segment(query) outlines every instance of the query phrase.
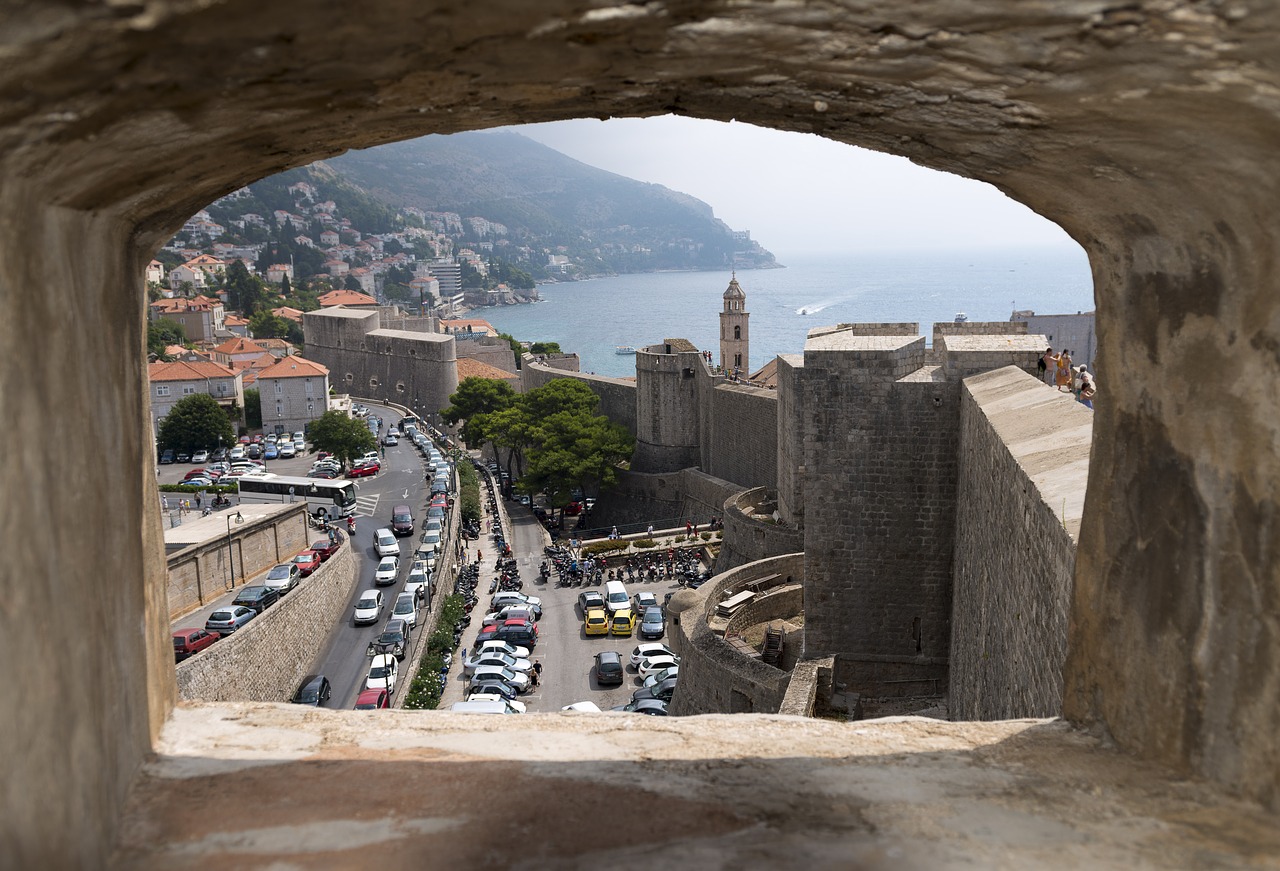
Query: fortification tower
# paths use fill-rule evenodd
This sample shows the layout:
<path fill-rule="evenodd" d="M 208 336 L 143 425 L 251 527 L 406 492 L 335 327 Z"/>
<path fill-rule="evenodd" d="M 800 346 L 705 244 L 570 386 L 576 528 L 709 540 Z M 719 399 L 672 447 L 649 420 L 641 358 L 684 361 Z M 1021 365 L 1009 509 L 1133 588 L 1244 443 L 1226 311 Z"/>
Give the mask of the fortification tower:
<path fill-rule="evenodd" d="M 729 371 L 739 370 L 742 375 L 749 375 L 749 315 L 745 307 L 745 294 L 737 281 L 735 272 L 723 296 L 723 309 L 720 315 L 720 361 L 722 369 Z"/>

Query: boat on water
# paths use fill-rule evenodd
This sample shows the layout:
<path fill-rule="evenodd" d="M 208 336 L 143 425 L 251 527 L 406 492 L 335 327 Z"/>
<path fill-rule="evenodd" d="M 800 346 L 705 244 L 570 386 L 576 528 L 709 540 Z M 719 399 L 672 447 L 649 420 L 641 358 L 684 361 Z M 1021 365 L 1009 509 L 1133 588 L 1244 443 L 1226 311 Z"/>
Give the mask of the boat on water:
<path fill-rule="evenodd" d="M 633 355 L 637 353 L 635 348 L 631 346 L 616 346 L 615 353 L 619 355 Z"/>

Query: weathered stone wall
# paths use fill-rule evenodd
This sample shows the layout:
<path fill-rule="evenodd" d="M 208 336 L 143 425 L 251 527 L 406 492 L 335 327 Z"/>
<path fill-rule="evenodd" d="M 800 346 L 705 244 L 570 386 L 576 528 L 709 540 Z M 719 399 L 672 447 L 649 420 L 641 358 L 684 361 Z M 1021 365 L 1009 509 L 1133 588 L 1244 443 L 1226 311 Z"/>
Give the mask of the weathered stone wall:
<path fill-rule="evenodd" d="M 742 384 L 720 383 L 704 371 L 698 375 L 711 388 L 703 390 L 701 416 L 701 467 L 713 475 L 746 487 L 762 486 L 773 488 L 777 486 L 778 448 L 778 392 Z"/>
<path fill-rule="evenodd" d="M 1075 548 L 1083 506 L 1093 428 L 1093 412 L 1013 367 L 968 378 L 961 387 L 960 427 L 949 704 L 950 717 L 962 720 L 1058 716 L 1061 712 L 1063 666 L 1065 662 Z"/>
<path fill-rule="evenodd" d="M 785 576 L 802 577 L 803 556 L 795 554 L 752 563 L 720 575 L 690 594 L 697 596 L 697 604 L 682 611 L 669 630 L 675 638 L 673 646 L 681 656 L 680 679 L 670 707 L 672 713 L 679 716 L 704 713 L 777 712 L 784 698 L 789 677 L 788 673 L 740 653 L 709 627 L 707 619 L 728 590 L 734 589 L 750 579 L 776 573 Z"/>
<path fill-rule="evenodd" d="M 185 700 L 224 701 L 287 701 L 297 688 L 301 678 L 311 671 L 331 628 L 345 617 L 345 609 L 358 579 L 352 545 L 348 543 L 295 589 L 235 633 L 175 667 L 179 697 Z"/>
<path fill-rule="evenodd" d="M 620 473 L 618 486 L 598 505 L 595 513 L 597 524 L 602 525 L 668 520 L 676 527 L 682 526 L 686 520 L 692 520 L 704 528 L 712 516 L 723 517 L 725 500 L 741 491 L 739 485 L 713 477 L 693 467 L 673 473 L 644 473 L 625 471 Z"/>
<path fill-rule="evenodd" d="M 804 417 L 803 392 L 799 373 L 804 364 L 802 354 L 778 355 L 777 362 L 778 382 L 777 481 L 779 510 L 783 521 L 799 529 L 804 529 Z"/>
<path fill-rule="evenodd" d="M 171 620 L 216 599 L 235 586 L 281 562 L 287 561 L 323 535 L 308 526 L 305 502 L 259 514 L 261 506 L 254 506 L 254 514 L 246 516 L 245 524 L 230 526 L 230 535 L 223 534 L 168 555 L 168 601 Z M 225 514 L 210 515 L 223 520 Z"/>
<path fill-rule="evenodd" d="M 484 338 L 461 341 L 455 340 L 456 353 L 458 357 L 478 360 L 508 373 L 518 374 L 515 355 L 509 343 L 505 340 L 494 338 Z"/>
<path fill-rule="evenodd" d="M 754 509 L 768 498 L 768 491 L 762 487 L 735 494 L 726 501 L 723 514 L 724 528 L 723 543 L 715 565 L 716 572 L 723 572 L 744 564 L 779 555 L 801 552 L 804 548 L 804 531 L 770 520 L 759 520 L 754 517 Z"/>
<path fill-rule="evenodd" d="M 636 382 L 583 373 L 557 367 L 554 361 L 544 364 L 534 363 L 529 355 L 525 355 L 522 361 L 522 392 L 528 392 L 557 378 L 573 378 L 589 386 L 600 399 L 599 412 L 615 423 L 621 425 L 634 435 L 636 431 Z"/>
<path fill-rule="evenodd" d="M 701 409 L 698 373 L 706 368 L 699 352 L 686 342 L 668 342 L 637 350 L 636 359 L 636 444 L 631 466 L 637 472 L 673 472 L 698 465 L 701 459 Z"/>
<path fill-rule="evenodd" d="M 833 677 L 834 657 L 798 661 L 792 670 L 784 698 L 778 713 L 792 716 L 813 717 L 815 705 L 822 691 L 830 692 Z"/>
<path fill-rule="evenodd" d="M 955 507 L 955 457 L 958 423 L 958 386 L 944 382 L 900 380 L 917 370 L 924 351 L 924 338 L 852 336 L 846 333 L 808 340 L 802 373 L 805 435 L 806 654 L 810 657 L 837 653 L 945 658 L 950 640 L 950 579 Z"/>
<path fill-rule="evenodd" d="M 1043 354 L 1047 339 L 1042 336 L 979 333 L 946 336 L 935 334 L 935 344 L 932 351 L 948 379 L 957 381 L 974 374 L 1013 365 L 1033 375 L 1037 372 L 1037 362 Z"/>
<path fill-rule="evenodd" d="M 447 407 L 449 397 L 457 388 L 456 343 L 451 335 L 379 328 L 379 312 L 357 312 L 341 309 L 305 313 L 304 320 L 308 358 L 324 364 L 330 371 L 330 381 L 338 391 L 401 404 L 427 414 Z"/>

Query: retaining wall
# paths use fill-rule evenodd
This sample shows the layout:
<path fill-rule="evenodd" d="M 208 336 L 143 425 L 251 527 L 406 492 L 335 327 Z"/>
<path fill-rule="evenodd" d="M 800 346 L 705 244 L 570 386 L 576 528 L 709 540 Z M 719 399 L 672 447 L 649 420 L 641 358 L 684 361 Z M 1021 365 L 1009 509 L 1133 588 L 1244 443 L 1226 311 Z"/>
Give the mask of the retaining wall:
<path fill-rule="evenodd" d="M 954 565 L 954 584 L 949 704 L 952 718 L 966 720 L 1056 716 L 1060 714 L 1075 554 L 1089 464 L 1093 413 L 1068 397 L 1044 385 L 1037 379 L 1011 367 L 965 379 L 961 394 L 961 446 L 958 475 L 958 512 Z"/>
<path fill-rule="evenodd" d="M 782 703 L 790 677 L 788 673 L 739 652 L 709 627 L 708 618 L 728 590 L 733 590 L 752 579 L 774 574 L 799 578 L 803 576 L 803 554 L 791 554 L 745 565 L 716 577 L 693 593 L 698 597 L 697 603 L 681 612 L 679 622 L 672 621 L 671 632 L 678 636 L 676 647 L 681 656 L 680 679 L 671 704 L 671 714 L 678 715 L 747 712 L 777 712 Z"/>
<path fill-rule="evenodd" d="M 227 512 L 218 512 L 194 522 L 205 523 L 217 519 L 213 525 L 218 534 L 204 542 L 168 554 L 168 602 L 171 621 L 214 600 L 274 565 L 288 560 L 324 534 L 308 526 L 305 501 L 279 508 L 266 507 L 272 513 L 248 515 L 244 524 L 231 526 L 229 551 L 227 534 L 218 529 L 218 523 L 225 523 Z M 256 512 L 264 507 L 255 505 L 252 510 Z"/>
<path fill-rule="evenodd" d="M 345 617 L 345 609 L 358 579 L 352 545 L 349 540 L 339 551 L 284 598 L 230 636 L 174 667 L 179 697 L 184 700 L 221 701 L 288 701 L 303 677 L 311 671 L 331 628 Z"/>
<path fill-rule="evenodd" d="M 758 520 L 753 515 L 753 509 L 768 499 L 769 493 L 763 486 L 732 495 L 724 504 L 724 529 L 723 544 L 716 562 L 715 571 L 722 572 L 750 562 L 784 554 L 804 551 L 804 531 L 769 520 Z"/>

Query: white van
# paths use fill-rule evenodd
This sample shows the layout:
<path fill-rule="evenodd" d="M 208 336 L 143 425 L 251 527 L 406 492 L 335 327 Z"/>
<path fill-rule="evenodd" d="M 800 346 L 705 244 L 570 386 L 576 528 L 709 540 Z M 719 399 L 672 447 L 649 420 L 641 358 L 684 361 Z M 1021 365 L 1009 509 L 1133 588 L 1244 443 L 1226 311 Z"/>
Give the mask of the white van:
<path fill-rule="evenodd" d="M 380 528 L 375 533 L 375 547 L 379 556 L 400 556 L 400 548 L 398 540 L 390 528 Z"/>
<path fill-rule="evenodd" d="M 630 598 L 623 583 L 619 581 L 608 581 L 605 587 L 605 598 L 608 609 L 611 613 L 617 611 L 630 607 Z"/>

